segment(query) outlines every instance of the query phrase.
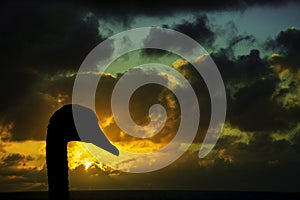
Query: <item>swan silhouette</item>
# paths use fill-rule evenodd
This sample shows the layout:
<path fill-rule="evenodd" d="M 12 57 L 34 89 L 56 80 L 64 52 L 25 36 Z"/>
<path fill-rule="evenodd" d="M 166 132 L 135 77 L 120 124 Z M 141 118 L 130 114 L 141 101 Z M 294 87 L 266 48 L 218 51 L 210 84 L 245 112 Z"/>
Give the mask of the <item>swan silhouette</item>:
<path fill-rule="evenodd" d="M 46 159 L 48 180 L 49 200 L 58 199 L 70 199 L 69 191 L 68 170 L 67 150 L 67 146 L 68 142 L 73 141 L 81 141 L 75 125 L 73 115 L 73 111 L 75 110 L 77 114 L 80 114 L 80 119 L 82 119 L 84 123 L 84 126 L 80 128 L 80 131 L 84 131 L 88 135 L 94 134 L 94 136 L 99 136 L 97 139 L 98 143 L 96 145 L 106 150 L 115 155 L 118 155 L 119 153 L 118 149 L 110 143 L 99 127 L 97 117 L 95 113 L 90 109 L 80 105 L 74 104 L 69 104 L 63 106 L 54 113 L 49 120 L 49 123 L 47 128 L 46 145 Z M 85 142 L 94 142 L 92 141 L 82 141 Z"/>

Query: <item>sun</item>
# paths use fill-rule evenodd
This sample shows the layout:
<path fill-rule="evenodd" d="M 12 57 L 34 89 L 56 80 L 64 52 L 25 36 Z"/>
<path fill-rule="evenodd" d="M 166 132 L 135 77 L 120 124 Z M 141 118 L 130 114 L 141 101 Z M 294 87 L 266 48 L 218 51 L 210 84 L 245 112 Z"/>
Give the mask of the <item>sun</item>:
<path fill-rule="evenodd" d="M 86 172 L 94 163 L 93 161 L 88 161 L 90 160 L 86 159 L 84 160 L 83 161 Z"/>

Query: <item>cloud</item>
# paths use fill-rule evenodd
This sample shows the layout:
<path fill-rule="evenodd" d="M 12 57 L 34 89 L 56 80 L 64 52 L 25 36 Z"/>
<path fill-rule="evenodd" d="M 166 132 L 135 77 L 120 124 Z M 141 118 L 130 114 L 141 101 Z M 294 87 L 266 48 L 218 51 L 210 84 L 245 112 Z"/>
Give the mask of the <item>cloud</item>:
<path fill-rule="evenodd" d="M 171 27 L 176 30 L 189 36 L 197 41 L 202 45 L 205 47 L 211 48 L 212 45 L 215 40 L 215 33 L 211 30 L 208 19 L 206 15 L 202 15 L 197 17 L 196 18 L 194 22 L 184 21 L 183 22 L 179 24 L 175 24 L 175 25 Z"/>
<path fill-rule="evenodd" d="M 296 69 L 289 64 L 289 59 L 286 57 L 282 55 L 277 54 L 273 54 L 271 58 L 269 60 L 271 69 L 274 71 L 280 81 L 277 86 L 276 89 L 273 94 L 272 98 L 277 101 L 284 107 L 287 109 L 289 109 L 297 107 L 300 105 L 299 92 L 299 85 L 300 83 L 298 78 L 300 73 L 300 70 L 296 68 Z"/>
<path fill-rule="evenodd" d="M 65 68 L 72 67 L 76 69 L 86 55 L 102 38 L 98 33 L 98 24 L 97 19 L 93 14 L 88 15 L 84 9 L 74 6 L 62 4 L 60 5 L 45 5 L 37 3 L 35 4 L 23 4 L 9 5 L 6 7 L 7 11 L 1 20 L 2 26 L 6 27 L 5 31 L 1 32 L 2 36 L 1 39 L 7 49 L 6 53 L 9 55 L 8 64 L 15 61 L 23 65 L 21 67 L 63 67 Z M 15 55 L 21 60 L 13 60 Z"/>
<path fill-rule="evenodd" d="M 200 145 L 196 144 L 178 160 L 166 168 L 154 172 L 143 174 L 130 174 L 111 171 L 104 171 L 96 167 L 91 166 L 87 171 L 84 165 L 79 166 L 70 171 L 70 186 L 71 190 L 82 189 L 155 189 L 194 189 L 237 190 L 266 191 L 277 189 L 275 191 L 297 191 L 296 179 L 291 178 L 299 175 L 298 170 L 300 163 L 294 158 L 299 156 L 299 141 L 294 138 L 290 141 L 284 139 L 274 140 L 271 134 L 266 132 L 246 132 L 234 127 L 227 123 L 222 136 L 212 152 L 206 158 L 199 160 L 197 155 Z M 26 156 L 15 153 L 7 157 L 7 165 L 0 169 L 0 181 L 3 191 L 19 191 L 22 187 L 22 191 L 27 190 L 44 190 L 47 188 L 46 181 L 46 172 L 44 168 L 40 171 L 26 169 L 22 168 Z M 80 150 L 74 154 L 82 156 L 84 151 Z M 14 187 L 12 183 L 16 184 L 20 187 Z M 278 179 L 283 180 L 278 183 Z M 232 180 L 228 183 L 228 179 Z M 290 184 L 283 184 L 287 182 Z"/>
<path fill-rule="evenodd" d="M 156 104 L 160 104 L 167 110 L 167 118 L 166 123 L 162 130 L 158 134 L 146 139 L 136 138 L 121 130 L 116 123 L 110 106 L 111 104 L 111 100 L 112 92 L 116 83 L 119 81 L 119 77 L 104 77 L 104 79 L 100 81 L 99 86 L 100 90 L 96 94 L 96 109 L 100 120 L 100 124 L 105 132 L 108 133 L 108 137 L 113 141 L 122 145 L 135 146 L 135 149 L 143 150 L 143 148 L 138 148 L 141 144 L 144 148 L 144 150 L 148 148 L 152 149 L 151 145 L 155 144 L 159 146 L 159 148 L 172 139 L 178 127 L 179 113 L 176 100 L 173 95 L 169 90 L 165 90 L 162 86 L 154 84 L 150 84 L 142 86 L 135 91 L 131 97 L 129 105 L 123 105 L 128 106 L 132 119 L 137 125 L 145 127 L 146 132 L 152 133 L 156 127 L 147 127 L 150 119 L 149 116 L 149 110 L 152 105 Z M 130 80 L 134 82 L 135 78 L 139 79 L 142 77 L 148 75 L 150 69 L 137 68 L 139 69 L 131 69 Z M 158 77 L 164 80 L 167 84 L 171 84 L 175 87 L 172 81 L 176 81 L 176 77 L 171 78 L 160 73 L 156 72 Z"/>
<path fill-rule="evenodd" d="M 131 0 L 124 2 L 120 2 L 116 5 L 110 2 L 100 3 L 93 1 L 86 1 L 78 4 L 82 6 L 87 6 L 99 12 L 104 17 L 109 15 L 112 16 L 116 15 L 121 18 L 125 16 L 145 15 L 146 16 L 165 16 L 175 14 L 182 12 L 212 11 L 225 10 L 243 10 L 250 6 L 261 5 L 273 6 L 280 5 L 287 2 L 282 0 L 271 1 L 267 0 L 263 1 L 241 0 L 232 0 L 229 2 L 225 2 L 213 0 L 199 3 L 192 0 L 188 0 L 184 2 L 176 2 L 176 3 L 169 1 L 153 1 L 147 0 L 142 2 L 138 2 L 133 0 Z"/>
<path fill-rule="evenodd" d="M 270 39 L 266 42 L 265 47 L 267 49 L 275 51 L 275 53 L 283 54 L 283 55 L 288 57 L 290 61 L 298 61 L 297 56 L 299 56 L 300 55 L 300 51 L 298 47 L 300 44 L 300 30 L 297 29 L 293 27 L 286 30 L 281 31 L 275 38 L 276 39 Z M 293 67 L 298 68 L 298 66 L 296 66 L 290 65 Z M 299 65 L 299 62 L 296 64 Z"/>
<path fill-rule="evenodd" d="M 299 58 L 300 52 L 297 47 L 300 43 L 300 31 L 294 28 L 289 28 L 289 29 L 282 31 L 273 39 L 268 40 L 265 45 L 266 49 L 270 50 L 274 52 L 268 60 L 269 64 L 271 68 L 278 77 L 280 81 L 277 86 L 276 90 L 273 95 L 274 100 L 281 104 L 284 108 L 289 109 L 298 107 L 300 105 L 299 92 L 299 88 L 300 84 L 299 79 L 300 69 L 299 71 L 300 62 Z"/>
<path fill-rule="evenodd" d="M 1 186 L 0 191 L 3 192 L 17 191 L 32 190 L 45 190 L 47 187 L 46 181 L 45 154 L 45 142 L 37 141 L 14 142 L 9 139 L 5 141 L 5 144 L 2 143 L 2 150 L 0 158 L 0 184 Z M 2 131 L 1 135 L 4 133 Z"/>
<path fill-rule="evenodd" d="M 72 175 L 71 186 L 78 188 L 89 188 L 88 185 L 94 189 L 110 189 L 114 188 L 123 189 L 172 189 L 219 190 L 274 191 L 297 191 L 297 180 L 292 178 L 299 175 L 297 168 L 300 166 L 300 162 L 294 159 L 300 155 L 297 149 L 298 143 L 283 139 L 275 140 L 272 137 L 272 132 L 246 132 L 234 127 L 230 124 L 226 122 L 226 127 L 213 151 L 206 157 L 199 160 L 197 154 L 201 143 L 193 144 L 187 152 L 180 158 L 169 166 L 157 171 L 144 174 L 132 174 L 122 173 L 117 176 L 104 176 L 97 168 L 87 173 L 92 174 L 100 174 L 97 176 L 83 176 L 84 169 L 72 171 Z"/>
<path fill-rule="evenodd" d="M 1 119 L 0 128 L 0 151 L 1 153 L 5 153 L 6 152 L 5 148 L 7 144 L 11 139 L 12 135 L 11 130 L 13 127 L 13 123 L 7 123 L 7 124 L 2 120 Z"/>
<path fill-rule="evenodd" d="M 216 30 L 216 35 L 224 40 L 225 44 L 226 45 L 218 49 L 217 48 L 217 44 L 211 55 L 212 58 L 216 64 L 221 74 L 224 81 L 229 94 L 232 96 L 237 91 L 241 88 L 254 83 L 258 79 L 269 76 L 271 71 L 265 59 L 261 57 L 261 52 L 260 48 L 256 43 L 256 39 L 254 36 L 244 33 L 240 33 L 234 23 L 231 21 L 226 24 L 225 28 L 221 27 Z M 249 50 L 249 52 L 241 53 L 240 48 L 245 48 L 245 45 L 250 46 L 255 48 Z"/>
<path fill-rule="evenodd" d="M 259 80 L 252 84 L 252 85 L 241 88 L 235 95 L 235 99 L 229 102 L 228 109 L 227 120 L 241 128 L 243 130 L 247 130 L 251 131 L 256 130 L 280 130 L 285 129 L 289 127 L 290 123 L 295 123 L 295 121 L 292 113 L 287 111 L 271 99 L 271 97 L 276 88 L 277 80 L 275 79 L 271 79 L 267 80 Z M 291 121 L 287 121 L 287 117 Z"/>
<path fill-rule="evenodd" d="M 53 111 L 63 104 L 71 102 L 71 94 L 76 68 L 80 65 L 80 61 L 96 43 L 103 39 L 98 31 L 97 11 L 89 12 L 85 6 L 81 7 L 76 4 L 71 6 L 67 3 L 60 5 L 58 10 L 52 12 L 56 4 L 45 6 L 38 4 L 34 7 L 29 4 L 25 9 L 21 9 L 21 4 L 14 7 L 7 3 L 7 10 L 14 9 L 19 12 L 4 12 L 6 20 L 2 19 L 3 25 L 7 25 L 8 29 L 1 33 L 4 46 L 7 47 L 5 63 L 12 67 L 3 68 L 4 72 L 1 75 L 6 84 L 1 84 L 3 95 L 0 104 L 3 108 L 0 113 L 6 118 L 7 122 L 15 122 L 12 131 L 13 140 L 36 139 L 44 139 L 48 119 Z M 253 41 L 253 37 L 246 35 L 240 35 L 236 34 L 232 38 L 229 47 L 211 55 L 224 77 L 227 88 L 233 99 L 240 88 L 247 87 L 256 81 L 257 77 L 264 78 L 269 72 L 263 59 L 261 59 L 258 50 L 252 50 L 249 54 L 235 58 L 229 55 L 231 50 L 239 41 Z M 199 30 L 209 36 L 205 43 L 212 44 L 216 34 L 209 28 L 209 23 L 205 15 L 200 15 L 192 22 L 184 21 L 173 26 L 179 30 L 184 31 L 197 39 L 202 40 L 199 35 Z M 105 77 L 107 84 L 104 93 L 109 96 L 98 102 L 109 106 L 110 98 L 110 92 L 116 81 L 115 77 Z M 194 78 L 199 81 L 192 86 L 202 92 L 200 100 L 205 105 L 209 101 L 204 94 L 205 83 L 199 77 Z M 177 69 L 193 80 L 195 71 L 185 66 Z M 112 113 L 103 107 L 102 117 L 110 117 Z M 140 123 L 145 120 L 145 115 L 137 114 L 135 118 Z M 147 110 L 140 109 L 148 106 L 136 104 L 139 108 L 138 114 Z M 152 32 L 145 42 L 150 42 L 156 33 Z M 174 106 L 174 100 L 167 94 L 169 103 Z M 203 111 L 209 116 L 209 110 L 204 105 Z M 16 53 L 21 59 L 12 59 Z M 168 37 L 164 41 L 168 46 Z M 238 101 L 232 100 L 235 106 Z M 21 14 L 26 16 L 20 19 Z M 34 111 L 30 108 L 35 105 Z M 242 96 L 240 91 L 238 98 Z M 67 17 L 62 17 L 67 13 Z M 159 89 L 155 89 L 159 94 Z M 110 130 L 115 129 L 110 126 Z M 210 119 L 205 117 L 201 119 Z"/>
<path fill-rule="evenodd" d="M 31 158 L 30 156 L 26 158 L 24 155 L 17 154 L 13 154 L 11 155 L 10 155 L 5 158 L 4 158 L 2 162 L 4 162 L 6 166 L 7 165 L 13 165 L 20 164 L 22 162 L 24 163 L 27 159 L 30 160 Z"/>
<path fill-rule="evenodd" d="M 97 18 L 93 15 L 88 15 L 86 10 L 76 6 L 63 3 L 61 4 L 43 4 L 35 2 L 27 3 L 5 3 L 2 7 L 0 25 L 5 28 L 0 33 L 1 48 L 4 48 L 1 54 L 2 66 L 0 76 L 2 83 L 0 87 L 3 97 L 0 102 L 0 107 L 2 112 L 6 112 L 7 109 L 19 103 L 19 101 L 25 97 L 31 92 L 32 86 L 45 72 L 50 74 L 55 73 L 59 70 L 72 70 L 76 71 L 85 57 L 91 49 L 95 47 L 102 39 L 98 31 L 98 23 Z"/>
<path fill-rule="evenodd" d="M 149 33 L 147 37 L 144 40 L 144 46 L 148 47 L 147 49 L 143 49 L 142 53 L 145 57 L 148 56 L 157 56 L 155 57 L 169 55 L 173 52 L 182 52 L 186 54 L 188 53 L 192 53 L 193 49 L 197 47 L 197 44 L 192 42 L 193 41 L 186 40 L 182 35 L 175 32 L 168 31 L 168 29 L 162 29 L 152 28 Z M 151 47 L 157 47 L 160 49 L 154 48 L 148 48 Z M 185 41 L 190 41 L 187 43 Z"/>
<path fill-rule="evenodd" d="M 47 183 L 46 170 L 42 171 L 37 171 L 33 169 L 28 169 L 22 170 L 20 169 L 16 171 L 12 170 L 11 171 L 7 169 L 0 169 L 0 182 L 1 186 L 0 191 L 3 192 L 13 192 L 34 191 L 45 191 L 47 188 Z M 5 174 L 2 174 L 4 170 Z"/>
<path fill-rule="evenodd" d="M 229 40 L 229 47 L 232 48 L 242 41 L 247 41 L 245 42 L 253 43 L 255 42 L 255 38 L 253 36 L 249 35 L 238 35 L 234 37 Z"/>
<path fill-rule="evenodd" d="M 229 46 L 213 53 L 211 56 L 221 72 L 226 87 L 228 98 L 228 104 L 227 119 L 231 124 L 236 126 L 245 131 L 269 131 L 288 130 L 297 123 L 296 117 L 299 110 L 299 100 L 298 96 L 299 92 L 298 87 L 299 83 L 298 78 L 299 70 L 294 66 L 290 65 L 298 58 L 295 56 L 296 52 L 293 46 L 287 46 L 293 42 L 287 42 L 287 38 L 284 34 L 289 34 L 293 33 L 290 38 L 298 38 L 293 35 L 297 33 L 296 29 L 279 32 L 276 40 L 271 44 L 282 47 L 276 49 L 280 54 L 275 54 L 271 57 L 261 58 L 259 49 L 252 49 L 248 55 L 241 55 L 233 56 L 232 49 L 240 39 L 246 38 L 236 34 L 228 44 Z M 286 41 L 281 42 L 279 46 L 279 41 Z M 297 44 L 297 39 L 294 43 Z"/>

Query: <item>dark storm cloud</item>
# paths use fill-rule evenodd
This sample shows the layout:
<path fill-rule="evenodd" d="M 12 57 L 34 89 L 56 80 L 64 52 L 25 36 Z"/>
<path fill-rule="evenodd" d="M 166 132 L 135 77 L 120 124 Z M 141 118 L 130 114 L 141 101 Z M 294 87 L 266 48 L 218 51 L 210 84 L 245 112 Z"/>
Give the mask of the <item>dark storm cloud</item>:
<path fill-rule="evenodd" d="M 50 75 L 37 78 L 38 85 L 36 85 L 23 97 L 21 102 L 15 105 L 8 108 L 9 112 L 6 112 L 5 119 L 6 117 L 5 123 L 13 122 L 14 126 L 10 130 L 12 134 L 11 137 L 12 140 L 44 140 L 46 137 L 46 130 L 48 123 L 49 118 L 54 111 L 64 104 L 71 103 L 72 93 L 73 86 L 76 74 L 67 72 L 62 71 L 55 74 Z"/>
<path fill-rule="evenodd" d="M 238 87 L 238 84 L 244 84 L 248 85 L 265 76 L 268 76 L 271 71 L 266 61 L 260 57 L 260 51 L 256 49 L 251 50 L 248 55 L 240 55 L 236 57 L 233 55 L 233 51 L 232 46 L 226 48 L 222 48 L 218 51 L 216 53 L 212 53 L 211 55 L 214 61 L 218 67 L 222 75 L 223 80 L 227 83 L 234 82 Z"/>
<path fill-rule="evenodd" d="M 23 161 L 24 163 L 25 159 L 25 156 L 20 154 L 13 154 L 11 155 L 10 155 L 3 159 L 3 161 L 5 164 L 6 165 L 14 165 L 19 163 Z"/>
<path fill-rule="evenodd" d="M 211 29 L 208 19 L 206 15 L 201 15 L 196 17 L 193 21 L 188 21 L 184 20 L 179 23 L 175 24 L 171 26 L 165 25 L 161 26 L 164 28 L 172 29 L 181 33 L 185 34 L 198 42 L 206 48 L 212 49 L 212 46 L 215 40 L 216 36 L 214 32 Z M 195 48 L 194 44 L 190 43 L 183 43 L 182 39 L 176 34 L 162 30 L 152 29 L 147 37 L 144 41 L 145 46 L 158 46 L 165 49 L 176 49 L 185 53 L 191 51 Z M 142 51 L 142 55 L 147 56 L 162 56 L 170 54 L 169 52 L 165 52 L 159 49 L 146 49 Z M 174 43 L 176 40 L 178 44 Z"/>
<path fill-rule="evenodd" d="M 217 158 L 214 165 L 210 170 L 221 174 L 226 173 L 230 179 L 231 184 L 238 188 L 240 186 L 252 190 L 271 190 L 272 186 L 278 189 L 276 190 L 289 191 L 297 190 L 293 183 L 287 185 L 281 183 L 292 182 L 288 181 L 294 176 L 300 176 L 296 169 L 300 165 L 300 161 L 295 160 L 299 155 L 296 147 L 300 145 L 299 140 L 298 143 L 295 139 L 289 140 L 283 139 L 275 140 L 272 136 L 273 131 L 259 131 L 252 134 L 248 143 L 236 142 L 236 138 L 232 140 L 231 136 L 221 137 L 214 149 L 217 153 Z M 276 181 L 277 179 L 284 180 L 280 183 Z M 209 155 L 206 159 L 211 159 Z M 263 184 L 256 184 L 259 182 Z M 246 170 L 248 173 L 244 173 Z"/>
<path fill-rule="evenodd" d="M 94 15 L 88 13 L 86 9 L 69 3 L 46 3 L 32 2 L 22 3 L 13 2 L 4 4 L 1 8 L 1 17 L 0 22 L 1 30 L 0 34 L 1 52 L 1 60 L 2 64 L 0 76 L 1 80 L 0 91 L 1 91 L 0 110 L 0 116 L 4 118 L 4 123 L 15 123 L 11 131 L 13 140 L 36 139 L 44 139 L 45 129 L 48 118 L 53 110 L 59 105 L 56 103 L 58 95 L 62 95 L 70 93 L 71 89 L 67 86 L 74 82 L 68 80 L 63 83 L 59 80 L 53 81 L 52 77 L 62 74 L 60 78 L 65 77 L 64 73 L 69 71 L 73 72 L 77 70 L 85 57 L 103 38 L 99 34 L 99 25 L 97 19 Z"/>
<path fill-rule="evenodd" d="M 282 53 L 286 53 L 289 56 L 299 56 L 300 54 L 299 46 L 300 44 L 300 30 L 298 30 L 294 28 L 291 28 L 284 31 L 281 31 L 276 38 L 276 43 L 284 47 L 284 52 Z"/>
<path fill-rule="evenodd" d="M 33 191 L 46 190 L 47 188 L 47 183 L 46 170 L 45 166 L 42 170 L 38 170 L 35 168 L 26 168 L 26 157 L 23 161 L 22 159 L 23 155 L 14 155 L 16 154 L 12 155 L 17 158 L 17 157 L 21 157 L 20 163 L 15 160 L 15 162 L 11 162 L 11 161 L 0 166 L 0 184 L 1 186 L 0 191 L 3 192 L 12 192 L 28 190 L 28 191 L 32 190 Z M 13 157 L 11 157 L 7 159 L 11 159 Z"/>
<path fill-rule="evenodd" d="M 165 54 L 169 54 L 175 50 L 186 53 L 192 52 L 193 49 L 196 48 L 196 44 L 191 41 L 183 39 L 185 38 L 176 32 L 172 32 L 165 29 L 158 29 L 154 28 L 152 29 L 151 29 L 147 37 L 143 41 L 145 46 L 150 47 L 159 47 L 159 49 L 156 48 L 152 49 L 146 49 L 141 52 L 146 54 L 144 55 L 150 56 L 148 55 L 153 55 L 157 56 L 164 52 L 160 49 L 167 50 Z M 188 41 L 188 43 L 185 42 Z"/>
<path fill-rule="evenodd" d="M 173 28 L 178 31 L 187 35 L 199 42 L 202 45 L 206 47 L 211 47 L 215 39 L 215 34 L 211 29 L 209 24 L 208 19 L 206 15 L 202 15 L 197 17 L 194 22 L 183 21 L 181 24 L 177 24 L 172 27 Z"/>
<path fill-rule="evenodd" d="M 289 28 L 289 29 L 281 31 L 276 37 L 276 38 L 272 40 L 272 39 L 267 42 L 266 44 L 266 48 L 269 49 L 277 51 L 280 51 L 277 53 L 280 53 L 284 54 L 288 56 L 299 56 L 300 54 L 299 46 L 300 44 L 300 30 L 298 30 L 294 28 Z"/>
<path fill-rule="evenodd" d="M 292 61 L 294 64 L 298 57 L 294 55 L 298 54 L 296 46 L 298 42 L 297 30 L 293 29 L 289 29 L 279 33 L 273 43 L 267 43 L 273 45 L 272 51 L 286 53 L 281 57 L 272 58 L 271 62 L 265 58 L 261 58 L 259 50 L 254 49 L 247 55 L 243 55 L 233 56 L 233 50 L 234 46 L 243 41 L 252 43 L 255 39 L 251 36 L 247 36 L 235 35 L 228 43 L 228 47 L 221 49 L 211 55 L 214 61 L 218 67 L 222 75 L 227 90 L 228 102 L 227 121 L 244 131 L 269 131 L 288 130 L 297 123 L 297 117 L 300 113 L 299 106 L 293 106 L 293 109 L 288 109 L 281 104 L 275 99 L 288 94 L 293 89 L 292 85 L 285 89 L 281 89 L 282 80 L 277 73 L 271 68 L 270 64 L 280 64 L 284 67 L 288 67 Z M 279 87 L 281 92 L 276 92 Z"/>
<path fill-rule="evenodd" d="M 1 43 L 6 51 L 2 54 L 5 59 L 5 64 L 8 68 L 12 65 L 22 68 L 30 67 L 35 68 L 35 67 L 42 68 L 72 67 L 76 69 L 88 52 L 98 43 L 100 38 L 98 34 L 98 21 L 92 16 L 86 17 L 84 12 L 74 8 L 61 5 L 48 7 L 40 5 L 35 6 L 21 5 L 15 6 L 8 6 L 6 11 L 2 12 L 1 27 L 5 27 L 1 32 Z"/>
<path fill-rule="evenodd" d="M 1 22 L 1 27 L 5 27 L 1 35 L 1 43 L 4 44 L 11 59 L 10 61 L 17 61 L 18 64 L 22 64 L 22 67 L 74 67 L 75 69 L 82 60 L 87 52 L 97 44 L 101 38 L 98 36 L 98 24 L 97 19 L 93 16 L 88 16 L 85 10 L 83 10 L 70 5 L 46 5 L 38 4 L 34 5 L 22 4 L 20 5 L 8 6 L 2 15 Z M 18 60 L 14 60 L 17 56 Z"/>
<path fill-rule="evenodd" d="M 297 123 L 297 117 L 300 113 L 300 109 L 297 107 L 288 110 L 277 102 L 274 97 L 275 92 L 280 82 L 277 74 L 272 71 L 267 61 L 261 58 L 258 50 L 253 50 L 247 55 L 239 56 L 230 60 L 226 50 L 221 50 L 217 53 L 212 55 L 212 56 L 222 75 L 226 87 L 228 104 L 227 121 L 244 131 L 269 131 L 286 130 Z M 284 94 L 278 94 L 279 96 Z"/>
<path fill-rule="evenodd" d="M 143 0 L 145 1 L 127 0 L 128 1 L 114 2 L 88 1 L 85 1 L 81 3 L 78 0 L 78 3 L 99 11 L 100 15 L 108 16 L 114 14 L 112 15 L 125 16 L 139 15 L 154 16 L 164 16 L 172 14 L 176 14 L 180 12 L 206 11 L 225 10 L 232 10 L 245 9 L 250 6 L 261 5 L 266 5 L 270 6 L 275 5 L 280 5 L 288 1 L 278 0 L 273 1 L 269 0 L 262 1 L 254 0 L 241 0 L 219 1 L 215 0 L 207 1 L 203 1 L 189 0 L 181 2 L 176 2 L 168 0 L 167 1 Z"/>
<path fill-rule="evenodd" d="M 249 86 L 243 88 L 238 91 L 235 96 L 235 100 L 230 101 L 228 107 L 227 120 L 238 127 L 243 130 L 249 131 L 280 130 L 289 128 L 290 123 L 295 123 L 293 112 L 287 111 L 283 108 L 275 101 L 270 98 L 275 90 L 276 86 L 278 80 L 274 79 L 270 79 L 268 80 L 258 80 L 253 84 Z"/>
<path fill-rule="evenodd" d="M 3 166 L 0 167 L 2 168 L 21 166 L 25 166 L 26 164 L 26 162 L 34 160 L 34 158 L 30 156 L 26 156 L 21 154 L 13 153 L 15 154 L 11 154 L 4 158 L 2 161 L 4 163 Z M 3 175 L 3 174 L 4 173 L 0 174 Z M 1 168 L 0 170 L 1 172 Z"/>
<path fill-rule="evenodd" d="M 52 73 L 60 69 L 70 69 L 77 70 L 84 58 L 92 48 L 96 46 L 101 39 L 98 32 L 98 20 L 92 15 L 87 15 L 87 10 L 69 4 L 61 3 L 43 4 L 36 2 L 29 3 L 12 3 L 4 4 L 1 8 L 1 17 L 0 21 L 1 31 L 0 35 L 1 51 L 1 63 L 2 61 L 1 74 L 1 97 L 0 107 L 2 111 L 6 108 L 15 104 L 27 95 L 30 88 L 40 74 L 44 72 Z"/>
<path fill-rule="evenodd" d="M 300 175 L 297 169 L 300 165 L 300 162 L 295 158 L 299 157 L 299 151 L 297 149 L 300 143 L 295 140 L 289 141 L 284 139 L 278 140 L 274 140 L 271 135 L 273 131 L 267 132 L 263 131 L 261 132 L 256 132 L 251 136 L 248 143 L 241 142 L 237 142 L 237 138 L 231 138 L 235 136 L 222 136 L 218 141 L 212 152 L 204 158 L 199 160 L 198 155 L 198 151 L 194 152 L 189 152 L 185 154 L 178 160 L 167 168 L 148 174 L 143 183 L 159 187 L 165 187 L 169 188 L 178 187 L 191 189 L 226 190 L 270 191 L 299 191 L 296 185 L 297 179 L 292 178 Z M 132 175 L 131 179 L 142 179 L 142 177 Z"/>
<path fill-rule="evenodd" d="M 167 16 L 173 13 L 197 10 L 211 10 L 238 9 L 257 4 L 271 5 L 271 2 L 234 1 L 223 3 L 211 1 L 199 3 L 193 1 L 180 4 L 161 2 L 132 2 L 120 3 L 113 4 L 88 1 L 90 2 L 49 2 L 41 3 L 34 1 L 26 3 L 16 1 L 11 3 L 5 3 L 1 8 L 1 18 L 0 22 L 1 28 L 0 39 L 2 51 L 1 56 L 2 63 L 1 74 L 1 97 L 0 105 L 1 115 L 5 115 L 7 123 L 15 122 L 13 129 L 13 139 L 19 140 L 33 138 L 44 139 L 44 127 L 50 114 L 59 104 L 50 102 L 59 101 L 59 95 L 68 95 L 66 102 L 70 100 L 70 96 L 73 78 L 68 78 L 67 82 L 47 80 L 44 76 L 46 74 L 55 76 L 58 71 L 76 71 L 87 54 L 103 39 L 98 31 L 99 25 L 97 19 L 102 18 L 108 20 L 137 15 L 148 15 L 151 10 L 151 16 Z M 208 45 L 213 44 L 216 34 L 210 28 L 206 15 L 197 16 L 196 21 L 177 23 L 173 27 Z M 257 69 L 261 65 L 254 65 L 261 60 L 255 60 L 259 55 L 253 51 L 249 59 L 245 57 L 240 61 L 248 71 L 253 71 L 253 78 L 257 73 Z M 230 71 L 232 66 L 237 67 L 235 60 L 229 60 L 219 55 L 220 62 L 226 61 L 228 65 L 224 67 L 224 73 L 236 73 L 234 69 Z M 250 36 L 241 36 L 232 41 L 232 46 L 241 41 L 251 40 Z M 35 125 L 37 116 L 40 116 L 39 125 Z M 159 10 L 150 8 L 159 6 Z M 112 46 L 107 51 L 112 52 Z M 167 37 L 164 42 L 168 43 Z M 246 61 L 253 58 L 251 62 Z"/>
<path fill-rule="evenodd" d="M 219 28 L 215 33 L 216 36 L 225 39 L 226 46 L 219 49 L 215 49 L 211 55 L 211 56 L 218 67 L 221 73 L 225 83 L 234 82 L 238 84 L 248 82 L 253 82 L 258 78 L 269 73 L 268 67 L 266 61 L 261 58 L 259 49 L 251 49 L 248 55 L 237 55 L 236 47 L 244 45 L 254 45 L 256 41 L 255 37 L 251 35 L 243 33 L 239 33 L 234 23 L 229 21 L 224 28 Z"/>
<path fill-rule="evenodd" d="M 276 39 L 271 39 L 265 43 L 265 48 L 268 50 L 281 54 L 281 55 L 282 56 L 271 59 L 271 63 L 275 64 L 277 63 L 283 65 L 283 67 L 289 67 L 293 69 L 299 69 L 300 65 L 300 58 L 299 60 L 300 52 L 299 48 L 300 44 L 300 30 L 293 28 L 289 28 L 291 29 L 284 30 L 279 33 L 275 38 Z"/>

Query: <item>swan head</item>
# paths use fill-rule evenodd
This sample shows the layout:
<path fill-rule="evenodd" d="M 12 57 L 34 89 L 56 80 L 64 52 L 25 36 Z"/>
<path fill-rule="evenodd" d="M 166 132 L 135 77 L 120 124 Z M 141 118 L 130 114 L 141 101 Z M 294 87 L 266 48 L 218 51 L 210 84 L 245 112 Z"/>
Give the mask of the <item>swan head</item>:
<path fill-rule="evenodd" d="M 80 105 L 74 104 L 67 104 L 62 107 L 55 112 L 52 116 L 49 121 L 48 129 L 47 140 L 60 140 L 56 137 L 62 137 L 64 142 L 76 141 L 80 141 L 84 142 L 91 143 L 115 155 L 119 155 L 118 149 L 112 144 L 110 142 L 102 131 L 99 126 L 98 119 L 95 113 L 92 109 Z M 77 117 L 73 118 L 75 114 Z"/>

